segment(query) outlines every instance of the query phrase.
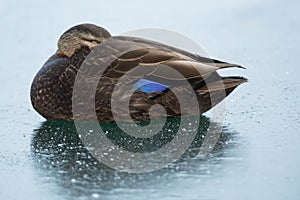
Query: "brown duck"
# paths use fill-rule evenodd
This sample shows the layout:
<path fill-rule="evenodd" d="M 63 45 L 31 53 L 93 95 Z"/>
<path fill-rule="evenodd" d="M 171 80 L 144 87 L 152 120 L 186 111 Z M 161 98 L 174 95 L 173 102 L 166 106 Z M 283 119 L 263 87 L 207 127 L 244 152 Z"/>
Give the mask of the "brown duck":
<path fill-rule="evenodd" d="M 130 117 L 135 121 L 145 121 L 150 120 L 149 110 L 152 105 L 159 104 L 165 109 L 162 115 L 160 111 L 151 110 L 151 115 L 161 117 L 176 117 L 202 114 L 207 111 L 225 98 L 239 85 L 248 80 L 242 77 L 221 77 L 216 71 L 223 68 L 238 67 L 243 68 L 240 66 L 200 56 L 160 43 L 140 38 L 121 36 L 112 36 L 104 28 L 91 24 L 81 24 L 68 29 L 59 39 L 57 52 L 49 58 L 34 78 L 31 88 L 31 102 L 36 111 L 48 120 L 62 120 L 73 121 L 75 116 L 72 107 L 74 92 L 74 84 L 77 76 L 82 66 L 98 68 L 102 75 L 93 72 L 94 76 L 102 76 L 93 80 L 98 81 L 91 101 L 77 99 L 77 104 L 84 108 L 92 108 L 98 121 L 128 121 L 124 114 L 129 108 Z M 187 106 L 183 109 L 175 94 L 184 96 L 185 105 L 193 104 L 188 102 L 193 99 L 189 94 L 196 96 L 197 110 L 192 106 Z M 111 98 L 113 93 L 119 108 L 112 113 Z M 86 98 L 89 92 L 89 86 L 82 86 L 80 95 Z M 82 112 L 79 119 L 86 120 L 96 119 L 87 113 Z M 122 83 L 124 87 L 116 87 L 117 82 L 127 73 L 127 77 Z M 166 66 L 179 72 L 181 76 L 176 75 L 170 71 L 166 70 Z M 127 82 L 134 87 L 125 87 Z M 131 70 L 136 73 L 130 74 Z M 109 64 L 105 60 L 110 60 Z M 90 78 L 90 73 L 86 78 Z"/>

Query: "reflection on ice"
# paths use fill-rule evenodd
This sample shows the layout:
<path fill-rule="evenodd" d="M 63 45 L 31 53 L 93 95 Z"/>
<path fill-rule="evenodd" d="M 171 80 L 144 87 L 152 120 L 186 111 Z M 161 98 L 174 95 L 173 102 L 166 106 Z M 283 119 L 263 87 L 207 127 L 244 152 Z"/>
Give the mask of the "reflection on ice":
<path fill-rule="evenodd" d="M 206 158 L 202 159 L 198 155 L 200 147 L 206 135 L 209 125 L 214 126 L 219 126 L 218 124 L 214 124 L 206 117 L 200 115 L 200 125 L 197 134 L 192 143 L 186 151 L 178 160 L 159 170 L 147 173 L 131 173 L 123 172 L 109 168 L 100 162 L 89 152 L 80 139 L 77 133 L 76 128 L 73 122 L 51 121 L 44 122 L 35 132 L 32 142 L 32 153 L 35 163 L 35 167 L 42 170 L 44 176 L 53 178 L 58 184 L 67 189 L 67 194 L 70 196 L 94 197 L 100 194 L 121 195 L 120 192 L 125 189 L 134 193 L 142 188 L 156 191 L 163 184 L 169 184 L 184 177 L 191 175 L 195 179 L 199 178 L 198 175 L 206 175 L 212 173 L 222 162 L 223 153 L 229 148 L 234 147 L 228 143 L 234 137 L 234 133 L 231 133 L 224 128 L 214 149 Z M 134 138 L 121 132 L 115 123 L 100 123 L 103 130 L 105 130 L 109 139 L 128 151 L 144 152 L 149 151 L 153 151 L 169 142 L 174 136 L 173 131 L 179 126 L 180 118 L 168 119 L 166 124 L 162 131 L 151 139 L 147 138 L 139 139 Z M 127 124 L 128 127 L 133 124 Z M 92 132 L 90 129 L 86 131 Z"/>

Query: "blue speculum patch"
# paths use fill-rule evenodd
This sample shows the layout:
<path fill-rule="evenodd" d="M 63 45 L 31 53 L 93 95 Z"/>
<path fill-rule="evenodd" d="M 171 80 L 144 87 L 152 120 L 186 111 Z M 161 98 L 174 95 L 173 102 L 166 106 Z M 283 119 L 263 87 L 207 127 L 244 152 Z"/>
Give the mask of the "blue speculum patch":
<path fill-rule="evenodd" d="M 135 90 L 143 92 L 148 94 L 154 92 L 161 92 L 169 88 L 169 86 L 156 82 L 150 80 L 144 79 L 139 79 L 135 84 L 133 88 Z"/>

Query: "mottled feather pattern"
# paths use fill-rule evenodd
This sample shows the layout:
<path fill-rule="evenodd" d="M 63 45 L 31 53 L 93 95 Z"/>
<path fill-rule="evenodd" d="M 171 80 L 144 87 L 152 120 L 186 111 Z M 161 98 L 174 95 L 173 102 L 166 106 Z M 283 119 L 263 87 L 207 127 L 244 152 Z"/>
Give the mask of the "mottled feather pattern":
<path fill-rule="evenodd" d="M 81 74 L 91 81 L 96 81 L 100 80 L 96 89 L 94 102 L 82 102 L 82 107 L 95 110 L 98 121 L 115 121 L 112 114 L 111 101 L 113 91 L 118 105 L 125 105 L 119 109 L 114 111 L 119 120 L 127 121 L 129 119 L 124 114 L 129 107 L 132 119 L 136 121 L 143 121 L 150 120 L 149 110 L 152 105 L 159 104 L 166 110 L 166 116 L 162 116 L 153 109 L 154 116 L 163 117 L 175 117 L 191 115 L 197 115 L 205 112 L 221 101 L 235 89 L 239 85 L 247 80 L 241 77 L 228 77 L 222 78 L 216 71 L 221 68 L 240 67 L 239 65 L 232 64 L 212 59 L 199 56 L 176 48 L 156 42 L 140 38 L 120 36 L 115 36 L 110 38 L 91 51 L 88 47 L 83 46 L 79 49 L 70 57 L 56 54 L 49 58 L 33 80 L 31 91 L 31 98 L 33 106 L 39 113 L 47 119 L 65 120 L 70 121 L 74 120 L 72 109 L 72 102 L 74 82 L 79 70 Z M 135 91 L 132 95 L 129 90 L 124 89 L 126 85 L 133 84 L 142 79 L 144 79 L 168 86 L 171 89 L 163 90 L 148 90 L 151 92 Z M 181 109 L 180 105 L 174 93 L 186 95 L 185 99 L 187 106 L 193 94 L 196 94 L 200 111 L 199 113 L 192 107 L 185 108 L 185 113 L 181 113 Z M 86 91 L 90 90 L 89 85 L 79 84 L 83 97 Z M 119 79 L 126 76 L 122 83 L 124 87 L 115 87 Z M 175 73 L 171 73 L 166 68 L 171 68 L 182 74 L 181 78 Z M 87 115 L 80 118 L 84 120 L 92 120 L 91 116 Z M 188 82 L 194 90 L 190 91 L 187 86 Z M 79 68 L 84 63 L 85 69 Z M 129 106 L 125 103 L 130 99 Z M 108 62 L 110 66 L 106 66 Z M 210 101 L 213 97 L 214 101 Z M 101 77 L 98 76 L 102 73 Z"/>

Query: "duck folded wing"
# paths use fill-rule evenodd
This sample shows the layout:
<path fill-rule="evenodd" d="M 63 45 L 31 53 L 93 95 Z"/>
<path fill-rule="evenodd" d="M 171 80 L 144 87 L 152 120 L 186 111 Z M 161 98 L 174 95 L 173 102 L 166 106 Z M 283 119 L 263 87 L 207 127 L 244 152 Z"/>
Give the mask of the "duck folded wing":
<path fill-rule="evenodd" d="M 146 77 L 150 77 L 156 81 L 167 81 L 165 82 L 198 79 L 197 81 L 202 80 L 208 77 L 219 69 L 231 67 L 240 67 L 240 66 L 211 59 L 202 57 L 182 50 L 159 43 L 137 38 L 118 36 L 120 37 L 112 37 L 99 46 L 100 47 L 94 51 L 100 52 L 94 56 L 100 55 L 98 59 L 102 66 L 100 68 L 105 70 L 103 76 L 113 79 L 118 79 L 126 74 L 128 76 L 132 77 L 132 79 L 137 79 Z"/>
<path fill-rule="evenodd" d="M 106 84 L 106 80 L 110 83 L 114 84 L 105 99 L 115 99 L 118 105 L 122 105 L 130 99 L 130 111 L 142 117 L 141 113 L 148 113 L 150 107 L 154 104 L 162 104 L 167 110 L 167 116 L 177 116 L 195 114 L 200 114 L 208 110 L 222 100 L 237 86 L 246 80 L 238 77 L 230 79 L 226 79 L 220 76 L 216 71 L 220 69 L 240 66 L 195 55 L 182 50 L 159 43 L 137 38 L 125 37 L 114 37 L 110 38 L 94 49 L 87 59 L 91 60 L 94 66 L 98 66 L 103 78 L 98 85 L 98 94 L 96 101 L 104 99 L 102 87 Z M 179 102 L 176 99 L 175 93 L 184 96 L 192 93 L 196 95 L 200 108 L 200 112 L 195 113 L 195 108 L 185 108 L 186 112 L 181 114 Z M 118 112 L 121 117 L 122 107 L 118 107 Z M 137 90 L 133 94 L 132 90 Z M 187 101 L 191 98 L 186 97 Z"/>
<path fill-rule="evenodd" d="M 105 69 L 103 76 L 108 78 L 108 80 L 113 80 L 118 81 L 122 76 L 124 84 L 132 84 L 139 81 L 141 79 L 145 79 L 166 85 L 170 88 L 181 86 L 186 86 L 188 80 L 194 89 L 198 89 L 206 85 L 208 81 L 214 78 L 214 81 L 223 80 L 216 71 L 219 69 L 234 67 L 241 67 L 241 66 L 203 57 L 166 45 L 160 43 L 139 38 L 119 36 L 110 38 L 95 49 L 94 57 L 94 63 L 102 65 L 102 66 L 98 68 Z"/>

